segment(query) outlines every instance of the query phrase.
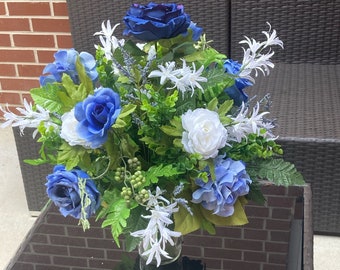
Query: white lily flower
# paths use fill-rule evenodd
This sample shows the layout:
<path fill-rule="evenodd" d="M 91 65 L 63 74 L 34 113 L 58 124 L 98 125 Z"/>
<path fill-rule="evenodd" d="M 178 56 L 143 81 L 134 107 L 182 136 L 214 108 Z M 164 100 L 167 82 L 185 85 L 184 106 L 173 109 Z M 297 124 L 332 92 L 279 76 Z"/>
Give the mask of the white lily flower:
<path fill-rule="evenodd" d="M 263 118 L 264 115 L 269 114 L 269 112 L 265 112 L 259 113 L 260 106 L 258 102 L 255 107 L 254 107 L 250 116 L 248 114 L 248 109 L 243 102 L 240 111 L 236 117 L 231 117 L 231 118 L 235 124 L 227 128 L 229 135 L 229 139 L 239 142 L 248 135 L 253 133 L 254 134 L 260 135 L 270 138 L 274 137 L 270 130 L 275 127 L 272 123 L 264 121 Z M 265 129 L 267 131 L 263 134 L 260 132 Z"/>
<path fill-rule="evenodd" d="M 37 128 L 43 121 L 45 128 L 53 127 L 57 129 L 60 128 L 54 123 L 53 123 L 50 117 L 50 112 L 39 105 L 36 105 L 36 111 L 33 110 L 32 103 L 28 103 L 26 99 L 23 100 L 24 108 L 19 107 L 15 108 L 22 114 L 18 115 L 9 110 L 7 105 L 7 110 L 3 109 L 0 105 L 0 109 L 4 114 L 5 121 L 0 127 L 4 128 L 8 126 L 17 127 L 17 125 L 20 129 L 20 133 L 23 134 L 24 129 L 28 127 L 31 128 Z M 33 138 L 37 135 L 37 129 L 33 133 Z"/>
<path fill-rule="evenodd" d="M 160 77 L 160 84 L 163 85 L 164 85 L 167 80 L 171 80 L 172 81 L 177 80 L 177 76 L 180 74 L 180 70 L 175 69 L 175 62 L 167 62 L 166 61 L 165 66 L 161 65 L 158 65 L 159 70 L 155 70 L 151 71 L 148 77 L 151 78 L 156 77 Z"/>
<path fill-rule="evenodd" d="M 254 83 L 254 78 L 250 75 L 254 70 L 256 78 L 258 75 L 258 71 L 260 71 L 265 75 L 269 75 L 270 69 L 274 67 L 274 65 L 270 60 L 274 53 L 269 47 L 277 45 L 283 48 L 283 43 L 277 36 L 276 30 L 271 31 L 271 26 L 268 22 L 269 30 L 261 32 L 266 36 L 266 41 L 261 42 L 257 42 L 255 39 L 251 39 L 247 37 L 239 43 L 248 45 L 247 49 L 243 48 L 244 52 L 244 55 L 240 72 L 239 77 L 246 79 Z M 267 51 L 264 55 L 263 51 Z"/>

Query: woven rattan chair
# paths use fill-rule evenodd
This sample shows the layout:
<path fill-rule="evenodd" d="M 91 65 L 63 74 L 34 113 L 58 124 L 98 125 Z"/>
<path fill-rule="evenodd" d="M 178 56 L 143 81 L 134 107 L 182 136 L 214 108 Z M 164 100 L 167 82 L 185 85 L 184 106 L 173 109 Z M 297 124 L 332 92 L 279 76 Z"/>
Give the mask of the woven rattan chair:
<path fill-rule="evenodd" d="M 274 58 L 276 65 L 270 76 L 257 78 L 256 85 L 247 91 L 250 96 L 263 96 L 270 91 L 273 104 L 271 111 L 279 124 L 277 131 L 287 159 L 293 161 L 305 176 L 307 182 L 311 183 L 313 195 L 313 214 L 314 230 L 321 233 L 340 234 L 340 181 L 338 177 L 340 170 L 339 162 L 340 156 L 340 95 L 339 87 L 340 81 L 340 1 L 292 0 L 283 1 L 263 0 L 218 0 L 200 1 L 189 0 L 181 1 L 192 20 L 202 26 L 207 34 L 207 39 L 213 39 L 215 48 L 237 60 L 242 60 L 242 51 L 238 42 L 246 35 L 250 37 L 261 38 L 261 31 L 266 30 L 268 20 L 286 45 L 284 50 L 278 50 Z M 98 42 L 92 34 L 99 31 L 102 21 L 110 19 L 112 24 L 120 22 L 126 11 L 130 1 L 103 0 L 95 2 L 90 0 L 83 1 L 67 0 L 74 46 L 77 50 L 94 52 L 94 44 Z M 122 25 L 115 33 L 121 33 L 123 29 Z"/>
<path fill-rule="evenodd" d="M 280 135 L 280 142 L 284 149 L 286 159 L 294 162 L 305 177 L 306 181 L 311 183 L 313 195 L 313 214 L 314 232 L 319 233 L 340 234 L 340 85 L 340 0 L 329 1 L 295 0 L 278 1 L 266 0 L 253 1 L 247 0 L 233 0 L 231 7 L 231 39 L 231 57 L 236 60 L 241 59 L 243 53 L 236 44 L 245 36 L 263 38 L 261 32 L 266 26 L 266 21 L 270 23 L 284 42 L 284 50 L 277 50 L 274 58 L 276 66 L 269 77 L 259 77 L 254 87 L 247 89 L 250 96 L 256 95 L 260 97 L 269 92 L 272 100 L 271 115 L 277 119 L 278 126 L 276 133 Z"/>

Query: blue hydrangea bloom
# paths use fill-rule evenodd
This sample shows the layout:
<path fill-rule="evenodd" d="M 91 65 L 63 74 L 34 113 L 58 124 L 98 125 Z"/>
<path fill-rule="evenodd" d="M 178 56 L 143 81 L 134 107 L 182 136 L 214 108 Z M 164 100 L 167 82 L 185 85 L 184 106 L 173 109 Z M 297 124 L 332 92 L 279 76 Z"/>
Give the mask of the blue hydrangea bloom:
<path fill-rule="evenodd" d="M 245 169 L 245 164 L 241 161 L 235 161 L 229 158 L 230 159 L 216 159 L 215 172 L 216 178 L 215 180 L 211 179 L 206 183 L 201 179 L 197 179 L 196 184 L 200 187 L 192 195 L 192 201 L 195 203 L 200 203 L 205 209 L 213 211 L 214 214 L 224 217 L 231 216 L 234 212 L 234 205 L 238 197 L 248 194 L 250 185 L 252 181 L 247 173 Z"/>
<path fill-rule="evenodd" d="M 57 51 L 54 55 L 55 60 L 53 63 L 49 63 L 43 70 L 43 74 L 48 74 L 50 75 L 40 76 L 40 85 L 44 86 L 49 83 L 57 82 L 61 82 L 62 76 L 64 73 L 69 75 L 72 79 L 75 84 L 79 84 L 80 83 L 78 74 L 76 70 L 76 61 L 78 56 L 85 69 L 87 76 L 94 82 L 98 78 L 98 74 L 96 70 L 96 61 L 92 55 L 86 52 L 79 53 L 74 49 L 69 49 L 67 50 L 61 50 Z"/>
<path fill-rule="evenodd" d="M 183 5 L 178 5 L 173 3 L 163 4 L 158 4 L 151 2 L 148 5 L 133 4 L 127 12 L 124 20 L 126 27 L 123 33 L 125 35 L 131 34 L 136 38 L 143 41 L 150 41 L 171 38 L 181 34 L 187 33 L 187 30 L 191 23 L 190 16 L 184 12 L 184 8 Z"/>
<path fill-rule="evenodd" d="M 225 89 L 225 92 L 234 100 L 234 104 L 238 106 L 239 106 L 243 103 L 242 102 L 246 103 L 248 100 L 248 95 L 242 90 L 245 88 L 253 85 L 249 80 L 242 78 L 236 78 L 235 80 L 235 84 L 232 86 Z M 242 65 L 236 61 L 234 61 L 230 59 L 229 59 L 224 62 L 224 67 L 227 73 L 235 75 L 237 75 L 240 71 Z"/>
<path fill-rule="evenodd" d="M 79 188 L 78 183 L 78 178 L 86 179 L 85 189 L 88 196 L 91 202 L 89 206 L 85 210 L 88 218 L 96 212 L 100 205 L 100 194 L 96 187 L 94 183 L 87 174 L 83 171 L 78 169 L 74 169 L 69 171 L 66 170 L 64 165 L 56 165 L 54 168 L 53 173 L 48 175 L 46 184 L 48 197 L 50 198 L 59 209 L 63 216 L 67 216 L 69 215 L 80 220 L 81 216 L 81 200 Z"/>
<path fill-rule="evenodd" d="M 80 137 L 88 142 L 93 149 L 97 148 L 104 144 L 107 139 L 107 135 L 108 131 L 115 122 L 121 111 L 120 98 L 118 94 L 109 88 L 100 88 L 95 91 L 94 95 L 91 95 L 81 102 L 77 103 L 75 107 L 75 117 L 79 123 L 76 129 Z"/>

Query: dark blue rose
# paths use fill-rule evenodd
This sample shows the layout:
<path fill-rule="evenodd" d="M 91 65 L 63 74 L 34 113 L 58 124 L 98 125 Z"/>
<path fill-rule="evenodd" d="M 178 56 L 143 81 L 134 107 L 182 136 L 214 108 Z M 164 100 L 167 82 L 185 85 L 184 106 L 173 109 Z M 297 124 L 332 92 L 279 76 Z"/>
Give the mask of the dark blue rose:
<path fill-rule="evenodd" d="M 148 5 L 133 4 L 128 11 L 124 19 L 126 27 L 123 34 L 127 35 L 131 34 L 138 39 L 145 41 L 149 41 L 172 38 L 180 34 L 186 34 L 191 23 L 190 16 L 184 12 L 184 8 L 183 5 L 178 5 L 173 3 L 165 4 L 158 4 L 151 2 Z M 199 28 L 194 28 L 194 33 L 197 35 Z"/>
<path fill-rule="evenodd" d="M 246 103 L 248 100 L 248 95 L 242 90 L 245 88 L 253 85 L 249 80 L 242 78 L 236 78 L 235 80 L 235 84 L 232 86 L 225 89 L 225 91 L 230 97 L 230 98 L 234 100 L 234 104 L 238 106 L 241 106 L 242 102 Z M 238 75 L 239 71 L 240 73 L 241 64 L 236 61 L 234 61 L 230 59 L 229 59 L 224 62 L 224 67 L 227 73 L 234 75 Z"/>
<path fill-rule="evenodd" d="M 203 207 L 209 210 L 212 210 L 214 214 L 225 217 L 231 216 L 234 212 L 234 205 L 238 197 L 248 194 L 249 190 L 249 185 L 252 181 L 246 171 L 244 163 L 241 161 L 235 161 L 231 159 L 218 159 L 215 163 L 215 172 L 216 178 L 215 180 L 211 179 L 206 183 L 200 179 L 196 179 L 196 183 L 200 188 L 195 191 L 192 196 L 194 203 L 201 203 Z"/>
<path fill-rule="evenodd" d="M 109 88 L 100 88 L 95 91 L 94 95 L 90 95 L 83 101 L 76 104 L 75 109 L 75 117 L 79 123 L 76 129 L 79 136 L 80 137 L 88 142 L 91 148 L 97 148 L 104 144 L 107 139 L 107 135 L 108 131 L 115 122 L 121 110 L 120 102 L 120 98 L 118 94 Z"/>
<path fill-rule="evenodd" d="M 56 165 L 54 169 L 53 173 L 48 175 L 46 184 L 48 197 L 50 198 L 59 209 L 61 213 L 65 217 L 69 215 L 80 220 L 81 216 L 81 196 L 78 184 L 79 178 L 86 179 L 85 190 L 87 195 L 90 200 L 90 203 L 85 209 L 87 217 L 88 218 L 97 211 L 100 205 L 100 195 L 94 183 L 84 171 L 76 169 L 71 170 L 67 171 L 63 165 Z"/>
<path fill-rule="evenodd" d="M 70 49 L 68 50 L 61 50 L 57 51 L 54 55 L 55 60 L 53 63 L 49 63 L 43 70 L 43 74 L 49 74 L 51 75 L 41 76 L 40 79 L 40 85 L 44 86 L 48 83 L 61 82 L 62 76 L 64 73 L 69 75 L 72 79 L 75 84 L 80 84 L 79 80 L 78 73 L 76 69 L 76 61 L 79 56 L 80 61 L 83 65 L 85 69 L 87 76 L 93 81 L 97 80 L 98 74 L 96 68 L 96 62 L 93 56 L 86 52 L 81 52 L 80 54 L 74 49 Z"/>

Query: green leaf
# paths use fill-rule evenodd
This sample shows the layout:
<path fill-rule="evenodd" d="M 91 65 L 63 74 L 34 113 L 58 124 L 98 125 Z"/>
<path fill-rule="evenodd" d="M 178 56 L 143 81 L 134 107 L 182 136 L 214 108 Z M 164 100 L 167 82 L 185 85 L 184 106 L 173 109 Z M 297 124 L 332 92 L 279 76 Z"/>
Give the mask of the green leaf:
<path fill-rule="evenodd" d="M 231 216 L 227 217 L 223 217 L 213 214 L 212 211 L 207 210 L 202 207 L 202 212 L 204 217 L 211 222 L 217 226 L 237 226 L 244 225 L 248 223 L 248 220 L 243 207 L 246 202 L 246 199 L 242 197 L 239 197 L 235 203 L 234 206 L 234 214 Z"/>
<path fill-rule="evenodd" d="M 261 179 L 269 180 L 270 181 L 277 185 L 289 186 L 290 185 L 302 185 L 305 183 L 303 177 L 301 173 L 297 171 L 296 167 L 292 163 L 285 161 L 282 159 L 271 159 L 269 160 L 257 161 L 255 166 L 249 166 L 249 169 L 247 168 L 248 173 Z"/>
<path fill-rule="evenodd" d="M 162 165 L 157 166 L 153 166 L 149 168 L 145 175 L 146 179 L 152 183 L 156 183 L 158 182 L 158 178 L 163 177 L 168 177 L 181 174 L 183 172 L 180 172 L 170 164 L 165 166 L 161 164 Z"/>
<path fill-rule="evenodd" d="M 140 243 L 141 239 L 130 235 L 130 232 L 133 232 L 144 229 L 147 227 L 148 222 L 149 221 L 141 216 L 146 214 L 145 208 L 143 207 L 137 207 L 133 209 L 132 208 L 128 221 L 128 225 L 126 228 L 127 233 L 125 238 L 126 240 L 126 250 L 129 252 L 135 249 L 138 244 Z"/>
<path fill-rule="evenodd" d="M 180 117 L 174 117 L 175 118 L 170 120 L 171 127 L 170 125 L 166 125 L 159 128 L 164 132 L 164 133 L 170 136 L 181 137 L 183 132 L 183 129 L 181 119 Z"/>
<path fill-rule="evenodd" d="M 67 143 L 66 142 L 61 145 L 61 146 L 58 152 L 57 160 L 59 164 L 65 164 L 67 170 L 70 170 L 77 166 L 81 161 L 85 159 L 85 155 L 87 154 L 87 150 L 84 148 L 80 146 L 71 146 Z"/>
<path fill-rule="evenodd" d="M 107 211 L 107 215 L 105 219 L 102 224 L 102 228 L 109 226 L 111 227 L 111 231 L 113 238 L 115 241 L 118 247 L 120 247 L 119 238 L 119 236 L 123 233 L 124 229 L 127 225 L 127 219 L 129 218 L 130 214 L 130 210 L 127 206 L 125 200 L 122 198 L 115 201 L 110 205 Z"/>
<path fill-rule="evenodd" d="M 184 207 L 180 206 L 179 207 L 179 211 L 174 213 L 174 217 L 175 225 L 174 231 L 178 231 L 185 235 L 195 231 L 201 228 L 201 220 L 202 222 L 204 216 L 200 215 L 200 211 L 195 211 L 195 215 L 191 215 Z M 198 206 L 196 205 L 192 205 L 192 210 Z"/>
<path fill-rule="evenodd" d="M 122 128 L 126 126 L 127 126 L 128 122 L 126 118 L 135 111 L 136 107 L 137 106 L 133 104 L 129 104 L 124 106 L 123 106 L 121 111 L 117 119 L 116 120 L 115 125 L 114 123 L 113 128 Z"/>
<path fill-rule="evenodd" d="M 35 88 L 30 91 L 31 96 L 34 101 L 34 103 L 39 105 L 43 107 L 51 112 L 55 112 L 61 114 L 63 113 L 63 104 L 60 98 L 58 93 L 61 91 L 59 86 L 56 84 L 47 84 L 46 86 L 39 88 Z"/>

